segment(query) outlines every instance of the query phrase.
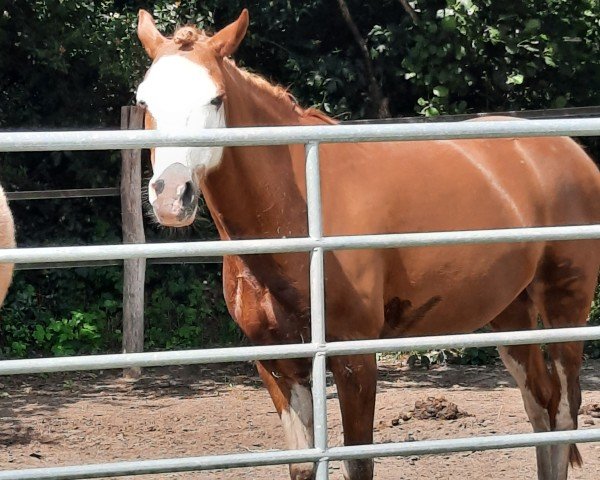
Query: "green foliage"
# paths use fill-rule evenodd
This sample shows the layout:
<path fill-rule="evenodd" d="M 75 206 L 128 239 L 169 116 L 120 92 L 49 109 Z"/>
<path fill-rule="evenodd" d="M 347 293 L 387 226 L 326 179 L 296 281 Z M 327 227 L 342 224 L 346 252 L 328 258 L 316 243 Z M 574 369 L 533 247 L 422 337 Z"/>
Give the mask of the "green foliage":
<path fill-rule="evenodd" d="M 245 5 L 250 9 L 251 24 L 247 38 L 236 56 L 239 62 L 288 86 L 303 103 L 316 105 L 331 113 L 356 118 L 364 116 L 370 101 L 364 70 L 357 46 L 334 1 L 291 2 L 284 0 L 261 2 L 207 0 L 182 2 L 178 1 L 37 0 L 30 2 L 8 1 L 0 22 L 0 42 L 4 47 L 0 58 L 3 107 L 0 117 L 0 125 L 38 124 L 83 125 L 89 117 L 92 126 L 115 120 L 120 105 L 128 102 L 148 63 L 135 35 L 137 9 L 143 7 L 151 10 L 161 31 L 172 32 L 177 25 L 192 23 L 211 31 L 234 19 Z M 414 111 L 448 113 L 487 110 L 596 104 L 600 99 L 600 17 L 598 0 L 521 0 L 514 2 L 455 0 L 419 0 L 414 2 L 420 22 L 415 26 L 396 0 L 372 2 L 348 1 L 349 8 L 366 42 L 380 82 L 395 115 Z M 48 78 L 52 78 L 52 88 L 48 88 Z"/>
<path fill-rule="evenodd" d="M 499 357 L 496 347 L 481 347 L 483 348 L 467 347 L 469 348 L 459 349 L 456 356 L 460 359 L 460 363 L 464 365 L 484 365 L 494 363 Z"/>
<path fill-rule="evenodd" d="M 0 326 L 0 351 L 3 357 L 20 357 L 32 355 L 69 355 L 75 353 L 98 353 L 120 350 L 122 337 L 121 326 L 121 306 L 122 272 L 120 267 L 105 267 L 96 269 L 82 268 L 71 270 L 25 271 L 17 273 L 2 311 Z M 241 339 L 240 331 L 230 319 L 224 303 L 220 286 L 219 265 L 158 265 L 147 267 L 146 292 L 146 330 L 145 348 L 149 350 L 179 348 L 197 348 L 204 345 L 239 343 Z"/>
<path fill-rule="evenodd" d="M 75 353 L 93 353 L 116 349 L 114 344 L 119 340 L 119 331 L 121 308 L 120 281 L 121 273 L 119 268 L 93 270 L 89 269 L 41 271 L 25 271 L 17 273 L 2 311 L 2 320 L 0 324 L 0 347 L 3 355 L 20 357 L 26 353 L 65 355 Z M 99 291 L 95 293 L 93 287 Z"/>
<path fill-rule="evenodd" d="M 597 286 L 595 298 L 590 312 L 590 325 L 600 326 L 600 282 L 598 286 Z M 592 358 L 600 358 L 600 340 L 595 340 L 586 342 L 586 353 Z"/>
<path fill-rule="evenodd" d="M 86 353 L 86 350 L 97 351 L 101 344 L 101 336 L 99 332 L 98 323 L 103 319 L 100 315 L 92 313 L 71 312 L 71 317 L 58 320 L 52 320 L 48 325 L 44 326 L 40 324 L 36 325 L 32 335 L 36 342 L 39 349 L 43 351 L 49 350 L 56 355 L 72 355 L 76 353 Z"/>
<path fill-rule="evenodd" d="M 422 20 L 418 27 L 411 27 L 411 45 L 403 58 L 396 58 L 406 70 L 403 77 L 415 86 L 415 93 L 419 96 L 418 111 L 423 114 L 454 113 L 535 108 L 545 108 L 597 104 L 600 99 L 600 84 L 589 79 L 597 78 L 600 68 L 598 60 L 600 31 L 598 16 L 591 13 L 598 10 L 598 3 L 594 1 L 570 1 L 566 0 L 505 2 L 458 0 L 442 2 L 418 1 Z"/>
<path fill-rule="evenodd" d="M 600 284 L 596 290 L 596 297 L 592 305 L 590 316 L 590 323 L 593 325 L 600 325 Z"/>
<path fill-rule="evenodd" d="M 158 284 L 148 296 L 146 304 L 146 315 L 149 320 L 146 332 L 146 348 L 153 349 L 196 348 L 201 345 L 234 343 L 241 341 L 241 332 L 230 319 L 222 297 L 222 290 L 216 287 L 220 284 L 220 272 L 216 272 L 214 267 L 202 277 L 196 276 L 198 269 L 191 265 L 177 266 L 176 275 L 173 268 L 165 267 L 155 267 L 149 270 L 149 282 Z"/>
<path fill-rule="evenodd" d="M 468 347 L 467 348 L 445 349 L 426 351 L 415 351 L 410 353 L 406 363 L 412 367 L 422 367 L 429 368 L 430 365 L 439 364 L 482 365 L 486 365 L 495 363 L 499 357 L 496 347 L 484 347 L 482 348 Z"/>
<path fill-rule="evenodd" d="M 118 106 L 128 103 L 149 62 L 135 37 L 137 8 L 151 10 L 161 31 L 168 33 L 180 24 L 193 23 L 211 32 L 236 18 L 243 7 L 250 8 L 251 23 L 248 35 L 236 57 L 238 62 L 287 86 L 303 104 L 314 105 L 343 118 L 362 118 L 371 111 L 367 79 L 359 48 L 339 12 L 336 2 L 315 0 L 309 2 L 269 1 L 178 1 L 38 0 L 30 2 L 8 1 L 0 22 L 0 81 L 2 92 L 0 126 L 34 125 L 95 126 L 106 123 L 117 124 Z M 420 22 L 415 26 L 396 0 L 365 2 L 348 0 L 348 6 L 367 45 L 377 76 L 395 116 L 417 111 L 425 115 L 474 111 L 590 105 L 600 103 L 600 8 L 597 0 L 521 0 L 514 2 L 455 0 L 418 0 L 414 2 Z M 48 88 L 48 78 L 52 78 L 52 88 Z"/>

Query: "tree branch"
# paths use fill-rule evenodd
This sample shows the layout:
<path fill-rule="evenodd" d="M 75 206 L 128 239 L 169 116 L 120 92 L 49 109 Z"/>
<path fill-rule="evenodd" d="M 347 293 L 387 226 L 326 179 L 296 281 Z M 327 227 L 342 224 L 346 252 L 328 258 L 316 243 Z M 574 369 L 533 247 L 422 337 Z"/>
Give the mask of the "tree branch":
<path fill-rule="evenodd" d="M 367 45 L 351 15 L 345 0 L 338 0 L 338 4 L 342 15 L 356 42 L 362 55 L 366 73 L 369 83 L 369 93 L 376 107 L 378 118 L 385 118 L 391 116 L 389 110 L 388 100 L 384 95 L 376 78 L 372 62 Z"/>
<path fill-rule="evenodd" d="M 414 24 L 418 26 L 419 20 L 419 19 L 416 12 L 408 2 L 408 0 L 399 0 L 399 2 L 406 12 L 411 18 Z"/>

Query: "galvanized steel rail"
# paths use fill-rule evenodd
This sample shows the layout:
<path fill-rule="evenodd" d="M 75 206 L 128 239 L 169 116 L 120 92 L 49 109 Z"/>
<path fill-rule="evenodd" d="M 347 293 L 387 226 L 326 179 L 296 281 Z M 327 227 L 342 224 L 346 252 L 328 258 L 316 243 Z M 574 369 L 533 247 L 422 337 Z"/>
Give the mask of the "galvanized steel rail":
<path fill-rule="evenodd" d="M 66 480 L 133 475 L 152 474 L 238 468 L 306 462 L 323 462 L 375 457 L 406 456 L 455 452 L 526 447 L 564 443 L 580 443 L 600 441 L 600 429 L 592 430 L 576 430 L 542 433 L 499 435 L 480 437 L 417 441 L 412 442 L 336 447 L 329 448 L 325 453 L 315 448 L 310 449 L 286 451 L 281 450 L 251 453 L 241 453 L 195 457 L 164 458 L 155 460 L 135 461 L 48 468 L 40 468 L 0 472 L 0 480 Z"/>
<path fill-rule="evenodd" d="M 445 122 L 429 124 L 359 125 L 341 125 L 266 127 L 206 129 L 202 131 L 177 131 L 172 132 L 144 130 L 65 132 L 0 132 L 0 152 L 23 151 L 130 149 L 140 148 L 190 146 L 249 146 L 318 143 L 341 143 L 453 139 L 547 136 L 592 136 L 600 134 L 600 118 L 576 119 L 478 122 Z"/>
<path fill-rule="evenodd" d="M 534 242 L 539 241 L 578 240 L 600 238 L 600 225 L 582 225 L 578 226 L 548 227 L 462 231 L 372 235 L 338 236 L 315 238 L 296 238 L 169 243 L 56 247 L 0 249 L 0 262 L 31 263 L 63 262 L 80 260 L 85 261 L 97 261 L 115 259 L 148 258 L 178 258 L 202 256 L 208 257 L 230 255 L 300 252 L 309 252 L 317 248 L 328 250 L 413 247 L 471 244 Z"/>
<path fill-rule="evenodd" d="M 178 365 L 219 363 L 292 358 L 307 358 L 319 354 L 330 356 L 353 354 L 366 354 L 380 352 L 400 352 L 446 348 L 476 347 L 480 348 L 501 345 L 520 345 L 542 343 L 558 343 L 567 341 L 600 340 L 600 326 L 566 328 L 524 331 L 478 333 L 400 338 L 277 345 L 218 348 L 191 350 L 81 356 L 67 357 L 56 357 L 0 361 L 0 375 L 34 374 L 67 371 L 117 369 L 133 367 L 150 367 Z"/>
<path fill-rule="evenodd" d="M 445 347 L 506 345 L 600 339 L 600 326 L 546 330 L 344 342 L 325 342 L 324 282 L 323 256 L 325 251 L 341 249 L 387 248 L 505 242 L 552 241 L 600 238 L 600 225 L 567 226 L 448 232 L 405 233 L 378 235 L 323 237 L 319 179 L 319 143 L 342 142 L 421 140 L 459 138 L 600 135 L 600 119 L 549 120 L 419 124 L 241 128 L 169 133 L 152 131 L 0 133 L 0 151 L 31 151 L 121 149 L 167 146 L 220 146 L 306 144 L 307 201 L 309 236 L 304 238 L 158 244 L 36 248 L 0 250 L 0 262 L 41 263 L 68 261 L 101 261 L 136 258 L 163 258 L 290 252 L 310 252 L 311 343 L 303 344 L 61 358 L 0 361 L 0 374 L 11 374 L 218 362 L 281 358 L 313 357 L 314 448 L 308 450 L 267 452 L 127 462 L 0 472 L 0 479 L 65 479 L 175 472 L 313 461 L 317 463 L 317 480 L 328 479 L 328 461 L 379 456 L 410 455 L 497 448 L 509 448 L 547 444 L 600 441 L 600 429 L 556 432 L 329 448 L 327 444 L 327 428 L 325 382 L 325 361 L 327 356 Z"/>

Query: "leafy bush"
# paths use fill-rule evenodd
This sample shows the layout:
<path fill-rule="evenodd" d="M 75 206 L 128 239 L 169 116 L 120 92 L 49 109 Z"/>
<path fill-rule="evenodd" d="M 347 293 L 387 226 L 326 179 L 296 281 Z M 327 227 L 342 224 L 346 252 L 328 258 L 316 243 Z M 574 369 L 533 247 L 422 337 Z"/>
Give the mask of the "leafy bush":
<path fill-rule="evenodd" d="M 71 312 L 71 317 L 59 320 L 53 320 L 46 326 L 39 324 L 36 325 L 32 335 L 37 344 L 36 347 L 43 351 L 49 350 L 56 355 L 72 355 L 76 353 L 86 353 L 89 351 L 97 352 L 101 344 L 101 336 L 99 330 L 99 326 L 103 319 L 101 315 L 93 313 Z"/>
<path fill-rule="evenodd" d="M 590 314 L 590 324 L 593 325 L 600 326 L 600 282 L 597 287 L 594 302 L 593 302 Z M 586 342 L 586 353 L 592 358 L 600 358 L 600 340 L 595 340 Z"/>
<path fill-rule="evenodd" d="M 496 347 L 484 347 L 482 348 L 469 347 L 465 348 L 442 349 L 426 351 L 416 351 L 410 352 L 406 363 L 411 367 L 420 367 L 429 368 L 430 365 L 454 364 L 467 365 L 486 365 L 495 363 L 499 357 Z"/>
<path fill-rule="evenodd" d="M 230 318 L 224 302 L 220 285 L 221 273 L 216 265 L 201 269 L 205 271 L 200 277 L 197 266 L 189 265 L 182 265 L 175 267 L 153 267 L 148 270 L 150 283 L 155 285 L 147 297 L 146 308 L 146 316 L 148 320 L 146 332 L 146 347 L 150 349 L 197 348 L 201 345 L 239 343 L 241 336 L 240 331 Z"/>
<path fill-rule="evenodd" d="M 72 270 L 25 271 L 18 272 L 3 309 L 0 324 L 0 352 L 6 357 L 20 357 L 34 355 L 67 355 L 78 353 L 118 352 L 121 348 L 122 334 L 121 328 L 122 314 L 121 292 L 122 272 L 120 267 L 80 268 Z M 220 286 L 219 265 L 157 265 L 147 267 L 145 348 L 149 350 L 179 348 L 198 348 L 204 345 L 221 345 L 240 342 L 242 335 L 227 313 Z"/>
<path fill-rule="evenodd" d="M 2 320 L 0 324 L 0 345 L 3 355 L 20 357 L 26 354 L 64 355 L 76 353 L 94 353 L 106 350 L 115 350 L 115 344 L 119 339 L 121 307 L 120 280 L 120 268 L 90 270 L 89 269 L 41 271 L 22 271 L 17 273 L 2 310 Z M 97 288 L 102 293 L 95 293 L 93 288 Z"/>

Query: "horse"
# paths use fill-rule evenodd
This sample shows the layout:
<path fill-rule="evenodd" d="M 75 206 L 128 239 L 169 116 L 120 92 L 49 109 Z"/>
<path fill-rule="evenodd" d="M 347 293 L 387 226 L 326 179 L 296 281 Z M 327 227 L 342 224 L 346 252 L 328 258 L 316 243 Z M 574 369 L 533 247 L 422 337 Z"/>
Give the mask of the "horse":
<path fill-rule="evenodd" d="M 563 137 L 420 141 L 320 145 L 323 230 L 325 235 L 348 235 L 467 230 L 599 223 L 600 219 L 600 175 L 594 163 L 575 141 Z M 597 240 L 335 251 L 325 254 L 326 341 L 334 341 L 472 332 L 489 324 L 496 331 L 535 329 L 540 314 L 545 327 L 570 327 L 586 325 L 600 266 L 600 244 Z M 162 131 L 227 127 L 336 124 L 334 120 L 314 108 L 302 108 L 285 89 L 239 67 L 229 58 L 242 42 L 249 24 L 248 10 L 243 10 L 238 19 L 210 36 L 192 26 L 180 27 L 170 39 L 159 32 L 150 13 L 140 10 L 137 34 L 152 63 L 137 91 L 137 103 L 146 108 L 146 128 Z M 185 227 L 195 220 L 198 198 L 202 194 L 221 239 L 307 237 L 305 160 L 303 145 L 250 147 L 152 148 L 151 153 L 152 174 L 147 189 L 155 220 L 164 226 Z M 308 254 L 227 255 L 223 261 L 223 290 L 229 313 L 254 345 L 301 343 L 310 340 Z M 579 375 L 582 359 L 582 341 L 549 345 L 550 368 L 539 345 L 499 346 L 501 359 L 521 390 L 526 411 L 535 432 L 575 430 L 581 398 Z M 257 369 L 281 419 L 288 449 L 313 447 L 310 359 L 257 361 Z M 327 359 L 338 390 L 345 445 L 372 444 L 377 375 L 376 355 L 343 355 Z M 537 446 L 538 479 L 566 480 L 570 464 L 582 464 L 576 445 Z M 342 468 L 345 480 L 367 480 L 373 478 L 373 459 L 346 460 Z M 290 464 L 291 480 L 314 479 L 314 463 Z"/>
<path fill-rule="evenodd" d="M 16 244 L 15 239 L 15 231 L 13 217 L 3 190 L 0 185 L 0 248 L 15 248 Z M 14 268 L 14 264 L 10 263 L 0 263 L 0 305 L 2 305 L 6 296 L 9 287 L 12 281 L 13 272 Z"/>

